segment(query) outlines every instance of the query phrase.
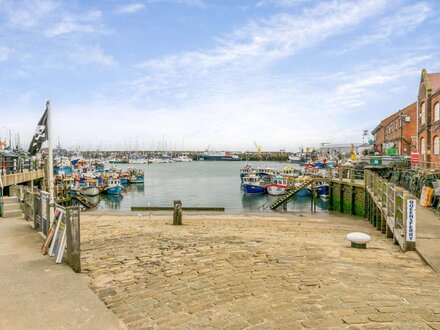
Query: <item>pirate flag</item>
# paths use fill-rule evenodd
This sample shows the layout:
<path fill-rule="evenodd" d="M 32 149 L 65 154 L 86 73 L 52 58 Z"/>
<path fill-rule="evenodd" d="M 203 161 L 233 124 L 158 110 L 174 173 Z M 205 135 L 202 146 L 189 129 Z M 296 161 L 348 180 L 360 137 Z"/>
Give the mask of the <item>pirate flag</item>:
<path fill-rule="evenodd" d="M 30 144 L 28 151 L 30 154 L 32 156 L 39 152 L 44 141 L 48 140 L 48 131 L 47 133 L 48 127 L 47 121 L 48 117 L 48 109 L 46 106 L 46 109 L 38 124 L 36 128 L 35 133 Z"/>

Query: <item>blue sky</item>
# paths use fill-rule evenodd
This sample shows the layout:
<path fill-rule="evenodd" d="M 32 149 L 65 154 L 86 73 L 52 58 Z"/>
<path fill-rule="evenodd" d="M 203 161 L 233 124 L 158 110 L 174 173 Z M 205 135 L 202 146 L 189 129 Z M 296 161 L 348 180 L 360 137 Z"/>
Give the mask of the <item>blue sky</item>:
<path fill-rule="evenodd" d="M 53 134 L 66 147 L 113 149 L 128 148 L 159 149 L 166 142 L 167 149 L 181 149 L 254 150 L 254 140 L 265 150 L 286 149 L 295 152 L 299 146 L 315 146 L 322 142 L 360 142 L 365 129 L 372 130 L 382 119 L 415 101 L 421 71 L 424 67 L 430 72 L 440 72 L 440 18 L 435 1 L 380 0 L 368 1 L 244 0 L 208 0 L 60 1 L 51 0 L 19 1 L 0 1 L 0 138 L 6 136 L 9 129 L 19 133 L 27 145 L 48 99 L 52 102 L 54 127 Z"/>

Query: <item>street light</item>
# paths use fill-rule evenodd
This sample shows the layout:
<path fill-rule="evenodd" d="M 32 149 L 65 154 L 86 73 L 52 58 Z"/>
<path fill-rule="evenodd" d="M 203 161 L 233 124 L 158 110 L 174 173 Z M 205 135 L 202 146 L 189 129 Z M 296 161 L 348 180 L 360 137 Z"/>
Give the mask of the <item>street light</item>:
<path fill-rule="evenodd" d="M 403 153 L 403 140 L 404 142 L 403 133 L 403 128 L 404 122 L 408 122 L 410 121 L 410 117 L 402 113 L 399 115 L 400 125 L 400 155 L 404 154 Z"/>

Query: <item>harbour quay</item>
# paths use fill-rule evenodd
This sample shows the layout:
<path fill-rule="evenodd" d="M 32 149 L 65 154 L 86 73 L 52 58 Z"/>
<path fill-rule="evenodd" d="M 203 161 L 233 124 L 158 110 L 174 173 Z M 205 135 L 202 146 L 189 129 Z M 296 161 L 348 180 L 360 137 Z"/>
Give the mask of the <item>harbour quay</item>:
<path fill-rule="evenodd" d="M 199 328 L 262 329 L 440 329 L 440 276 L 426 265 L 415 251 L 403 251 L 367 221 L 346 215 L 334 214 L 310 214 L 302 216 L 284 212 L 269 216 L 261 213 L 249 213 L 237 215 L 225 214 L 220 215 L 184 213 L 182 226 L 173 226 L 171 215 L 164 213 L 141 213 L 136 216 L 124 215 L 83 214 L 81 221 L 81 252 L 82 272 L 88 276 L 92 290 L 130 329 L 195 329 Z M 366 249 L 351 248 L 345 237 L 349 232 L 364 232 L 372 237 Z"/>

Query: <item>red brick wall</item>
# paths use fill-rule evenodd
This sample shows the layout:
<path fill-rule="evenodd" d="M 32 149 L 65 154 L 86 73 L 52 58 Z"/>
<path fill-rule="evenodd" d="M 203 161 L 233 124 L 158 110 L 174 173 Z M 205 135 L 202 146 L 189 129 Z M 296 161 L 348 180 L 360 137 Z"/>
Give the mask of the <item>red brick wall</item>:
<path fill-rule="evenodd" d="M 440 163 L 440 154 L 435 154 L 434 151 L 434 139 L 436 136 L 440 137 L 440 120 L 435 121 L 435 116 L 434 112 L 435 106 L 438 102 L 440 105 L 440 93 L 437 93 L 432 96 L 431 101 L 431 116 L 432 120 L 431 131 L 432 140 L 431 145 L 431 162 Z"/>

